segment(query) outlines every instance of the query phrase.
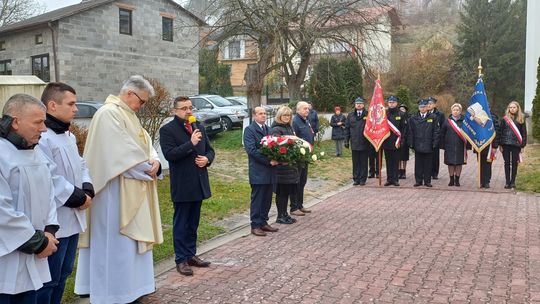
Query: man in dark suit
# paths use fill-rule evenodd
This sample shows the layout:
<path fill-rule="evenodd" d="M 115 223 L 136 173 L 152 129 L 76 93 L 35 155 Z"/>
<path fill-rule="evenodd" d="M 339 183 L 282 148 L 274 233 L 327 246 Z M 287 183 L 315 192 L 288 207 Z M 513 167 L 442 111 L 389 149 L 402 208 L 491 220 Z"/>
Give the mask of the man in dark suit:
<path fill-rule="evenodd" d="M 316 132 L 313 125 L 311 123 L 309 118 L 310 108 L 309 103 L 302 101 L 298 101 L 296 108 L 296 114 L 293 119 L 293 126 L 296 136 L 308 142 L 313 146 Z M 308 176 L 308 163 L 303 166 L 299 166 L 298 170 L 299 174 L 299 180 L 296 193 L 294 200 L 291 204 L 291 214 L 297 216 L 302 216 L 308 213 L 311 213 L 311 210 L 303 206 L 304 200 L 304 191 Z"/>
<path fill-rule="evenodd" d="M 387 181 L 383 186 L 391 186 L 389 185 L 399 186 L 399 172 L 400 150 L 402 142 L 406 136 L 406 131 L 405 114 L 397 107 L 399 99 L 395 96 L 390 96 L 387 100 L 388 107 L 387 112 L 387 117 L 390 128 L 390 136 L 383 141 L 382 147 L 384 150 L 386 166 Z"/>
<path fill-rule="evenodd" d="M 345 147 L 348 148 L 350 144 L 352 157 L 353 171 L 353 185 L 358 185 L 365 186 L 368 175 L 368 158 L 369 150 L 372 145 L 363 134 L 366 122 L 368 112 L 365 108 L 364 104 L 365 100 L 361 97 L 357 97 L 354 101 L 355 108 L 347 117 L 345 131 L 346 136 L 345 143 Z"/>
<path fill-rule="evenodd" d="M 419 111 L 416 115 L 409 117 L 408 141 L 410 144 L 410 148 L 414 150 L 415 154 L 415 177 L 416 183 L 412 186 L 417 187 L 423 184 L 428 187 L 432 187 L 431 180 L 433 151 L 439 146 L 439 129 L 436 115 L 428 111 L 428 99 L 421 99 L 419 102 Z"/>
<path fill-rule="evenodd" d="M 271 160 L 260 153 L 261 140 L 264 136 L 271 135 L 270 127 L 266 123 L 266 110 L 260 106 L 253 109 L 253 121 L 249 127 L 245 128 L 243 137 L 244 147 L 248 155 L 249 167 L 249 181 L 252 189 L 251 194 L 250 219 L 251 219 L 251 233 L 257 236 L 266 236 L 266 232 L 277 232 L 279 228 L 274 228 L 268 224 L 269 217 L 268 216 L 272 202 L 272 198 L 273 188 L 277 181 L 275 167 L 279 163 L 275 160 Z"/>
<path fill-rule="evenodd" d="M 196 256 L 197 231 L 199 223 L 202 200 L 209 198 L 211 194 L 207 169 L 214 160 L 215 154 L 204 129 L 195 122 L 190 124 L 188 119 L 192 114 L 193 108 L 191 100 L 186 97 L 177 97 L 174 101 L 175 118 L 160 129 L 160 144 L 165 159 L 169 162 L 171 197 L 174 204 L 173 231 L 176 270 L 183 275 L 194 275 L 190 266 L 201 267 L 208 267 L 210 263 L 202 260 Z"/>
<path fill-rule="evenodd" d="M 436 124 L 439 129 L 441 128 L 445 120 L 445 115 L 436 108 L 437 99 L 434 97 L 428 97 L 428 112 L 434 115 L 436 118 L 437 123 Z M 432 171 L 431 175 L 433 179 L 437 180 L 438 178 L 440 163 L 440 148 L 436 146 L 433 150 L 432 167 Z"/>

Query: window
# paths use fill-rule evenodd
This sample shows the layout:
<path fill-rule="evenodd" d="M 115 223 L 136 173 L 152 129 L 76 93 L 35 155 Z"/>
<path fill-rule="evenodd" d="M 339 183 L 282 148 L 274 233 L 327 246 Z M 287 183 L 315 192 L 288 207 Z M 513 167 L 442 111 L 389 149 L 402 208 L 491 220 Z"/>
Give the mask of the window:
<path fill-rule="evenodd" d="M 34 56 L 32 58 L 32 75 L 34 75 L 46 82 L 50 81 L 49 57 L 49 55 L 47 54 L 42 54 L 44 55 L 40 55 Z"/>
<path fill-rule="evenodd" d="M 12 75 L 11 64 L 11 60 L 4 60 L 0 61 L 0 75 Z"/>
<path fill-rule="evenodd" d="M 229 52 L 229 59 L 236 59 L 240 58 L 240 41 L 237 40 L 229 42 L 228 46 Z"/>
<path fill-rule="evenodd" d="M 6 49 L 6 45 L 5 41 L 0 41 L 0 51 L 4 50 Z"/>
<path fill-rule="evenodd" d="M 162 39 L 166 41 L 173 41 L 173 19 L 165 17 L 162 17 Z"/>
<path fill-rule="evenodd" d="M 42 34 L 39 34 L 35 35 L 35 44 L 43 44 L 43 39 Z"/>
<path fill-rule="evenodd" d="M 132 35 L 132 12 L 133 11 L 121 8 L 119 10 L 119 30 L 120 34 Z"/>

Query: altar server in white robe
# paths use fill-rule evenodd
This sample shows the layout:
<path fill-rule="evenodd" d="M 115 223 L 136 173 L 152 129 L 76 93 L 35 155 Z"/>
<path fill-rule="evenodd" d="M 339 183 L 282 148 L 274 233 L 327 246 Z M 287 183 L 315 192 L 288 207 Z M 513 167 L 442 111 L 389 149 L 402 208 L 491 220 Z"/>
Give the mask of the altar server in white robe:
<path fill-rule="evenodd" d="M 136 75 L 129 78 L 124 84 L 118 96 L 109 95 L 104 104 L 96 113 L 91 122 L 83 156 L 87 163 L 96 193 L 90 209 L 89 238 L 86 232 L 80 236 L 80 247 L 90 247 L 80 250 L 76 277 L 75 292 L 79 294 L 89 294 L 91 304 L 108 303 L 127 303 L 135 301 L 140 297 L 155 291 L 152 251 L 152 246 L 163 242 L 157 192 L 157 177 L 160 173 L 161 169 L 157 153 L 153 147 L 151 138 L 141 125 L 136 113 L 150 97 L 154 95 L 154 88 L 143 77 Z"/>
<path fill-rule="evenodd" d="M 26 94 L 16 94 L 6 101 L 0 121 L 0 283 L 0 304 L 37 304 L 37 290 L 51 279 L 46 258 L 57 250 L 58 241 L 54 236 L 58 229 L 51 172 L 53 166 L 39 149 L 35 148 L 41 133 L 45 132 L 45 108 L 39 100 Z"/>
<path fill-rule="evenodd" d="M 51 274 L 51 281 L 45 284 L 38 292 L 38 303 L 60 304 L 64 290 L 66 279 L 71 275 L 76 255 L 79 233 L 86 229 L 86 209 L 90 206 L 94 192 L 89 173 L 84 160 L 79 154 L 75 136 L 69 131 L 70 125 L 77 111 L 75 90 L 69 85 L 58 82 L 51 82 L 45 88 L 42 94 L 41 99 L 47 109 L 45 124 L 48 130 L 43 133 L 38 146 L 56 166 L 53 172 L 53 183 L 55 187 L 55 195 L 57 210 L 57 215 L 60 228 L 56 235 L 59 241 L 58 250 L 48 258 L 49 269 Z"/>

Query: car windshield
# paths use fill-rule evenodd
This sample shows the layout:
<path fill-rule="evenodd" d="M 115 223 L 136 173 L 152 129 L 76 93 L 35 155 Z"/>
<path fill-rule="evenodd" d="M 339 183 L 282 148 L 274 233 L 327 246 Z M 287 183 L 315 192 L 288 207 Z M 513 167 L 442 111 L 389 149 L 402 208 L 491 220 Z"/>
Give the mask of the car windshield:
<path fill-rule="evenodd" d="M 233 104 L 228 100 L 220 96 L 211 96 L 207 98 L 212 101 L 216 106 L 221 107 L 228 106 L 232 106 Z"/>

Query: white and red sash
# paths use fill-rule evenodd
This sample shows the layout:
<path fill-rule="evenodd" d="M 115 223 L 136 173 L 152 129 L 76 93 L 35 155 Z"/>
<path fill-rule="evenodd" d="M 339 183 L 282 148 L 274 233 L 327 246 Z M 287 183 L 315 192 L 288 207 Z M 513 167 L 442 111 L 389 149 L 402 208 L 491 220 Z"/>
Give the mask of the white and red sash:
<path fill-rule="evenodd" d="M 388 124 L 390 128 L 390 129 L 397 137 L 397 139 L 395 143 L 395 147 L 398 148 L 400 147 L 401 143 L 401 133 L 397 127 L 389 120 L 388 119 Z"/>
<path fill-rule="evenodd" d="M 488 152 L 486 156 L 486 161 L 488 162 L 492 162 L 496 159 L 496 155 L 497 149 L 493 149 L 492 144 L 490 144 L 489 147 Z"/>
<path fill-rule="evenodd" d="M 522 136 L 513 120 L 508 117 L 509 116 L 505 116 L 503 117 L 507 124 L 516 136 L 517 137 L 520 144 L 521 145 L 523 144 L 523 140 Z M 519 154 L 519 158 L 518 162 L 521 163 L 523 162 L 523 156 L 521 150 Z"/>
<path fill-rule="evenodd" d="M 449 118 L 448 119 L 449 125 L 450 125 L 456 134 L 460 137 L 464 144 L 464 162 L 466 165 L 468 156 L 467 151 L 467 141 L 463 135 L 461 129 L 453 119 Z"/>

